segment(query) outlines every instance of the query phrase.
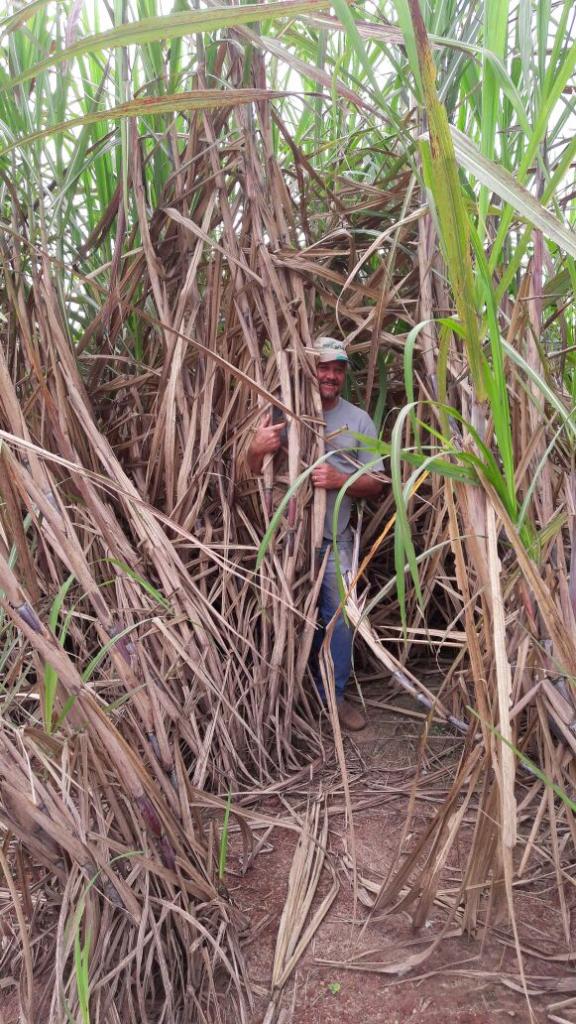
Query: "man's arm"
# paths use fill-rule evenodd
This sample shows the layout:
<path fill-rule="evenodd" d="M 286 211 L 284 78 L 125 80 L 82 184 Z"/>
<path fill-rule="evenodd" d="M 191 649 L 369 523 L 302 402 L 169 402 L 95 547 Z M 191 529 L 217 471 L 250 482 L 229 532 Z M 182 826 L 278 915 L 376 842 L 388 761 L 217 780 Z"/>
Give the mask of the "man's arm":
<path fill-rule="evenodd" d="M 350 476 L 344 473 L 327 463 L 324 463 L 314 469 L 311 477 L 313 486 L 327 490 L 340 490 Z M 368 470 L 348 488 L 346 493 L 353 498 L 373 500 L 381 496 L 384 489 L 384 482 L 376 476 L 370 475 Z"/>
<path fill-rule="evenodd" d="M 253 474 L 258 475 L 262 473 L 264 459 L 268 454 L 272 454 L 278 451 L 282 445 L 281 435 L 285 427 L 284 421 L 273 425 L 271 413 L 266 413 L 255 431 L 248 448 L 246 459 L 248 467 Z"/>

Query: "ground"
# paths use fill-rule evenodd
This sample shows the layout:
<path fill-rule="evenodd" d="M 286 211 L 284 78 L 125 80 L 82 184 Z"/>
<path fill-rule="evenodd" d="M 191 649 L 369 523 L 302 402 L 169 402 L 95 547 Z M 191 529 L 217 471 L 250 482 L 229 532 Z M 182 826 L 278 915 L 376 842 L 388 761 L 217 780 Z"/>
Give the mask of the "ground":
<path fill-rule="evenodd" d="M 373 707 L 368 728 L 344 741 L 354 805 L 370 804 L 354 812 L 355 843 L 360 899 L 354 904 L 350 836 L 342 809 L 340 774 L 334 760 L 309 785 L 290 795 L 290 805 L 301 810 L 322 790 L 331 809 L 327 863 L 334 867 L 340 886 L 334 902 L 271 1008 L 270 987 L 279 925 L 288 890 L 288 878 L 296 844 L 295 834 L 274 828 L 244 875 L 240 850 L 232 845 L 227 882 L 237 909 L 246 919 L 249 942 L 247 953 L 249 973 L 257 993 L 253 1023 L 306 1024 L 498 1024 L 507 1020 L 576 1023 L 576 976 L 561 924 L 554 873 L 549 866 L 530 873 L 530 881 L 515 891 L 516 913 L 527 983 L 532 993 L 530 1011 L 522 986 L 512 930 L 505 918 L 478 937 L 463 936 L 456 920 L 450 926 L 442 900 L 434 904 L 425 927 L 415 931 L 409 908 L 370 916 L 364 903 L 372 898 L 364 883 L 380 883 L 398 862 L 401 844 L 410 844 L 414 836 L 402 837 L 408 792 L 413 779 L 419 723 Z M 458 756 L 460 740 L 441 729 L 429 741 L 428 767 L 432 780 L 414 818 L 413 832 L 425 826 L 444 791 Z M 454 889 L 460 876 L 473 823 L 465 819 L 440 888 Z M 405 973 L 380 973 L 376 965 L 398 964 L 420 952 L 423 961 Z M 329 870 L 325 865 L 311 913 L 331 888 Z M 426 952 L 445 926 L 455 935 L 443 938 L 428 957 Z M 287 804 L 268 802 L 260 809 L 282 815 Z M 565 960 L 549 960 L 550 956 L 564 956 Z M 358 969 L 368 962 L 371 969 Z"/>
<path fill-rule="evenodd" d="M 515 892 L 515 906 L 525 974 L 531 994 L 530 1010 L 522 986 L 512 932 L 508 920 L 492 921 L 489 930 L 473 937 L 462 934 L 459 919 L 448 921 L 445 898 L 456 889 L 468 853 L 473 815 L 464 819 L 425 926 L 414 930 L 410 906 L 369 914 L 369 907 L 383 880 L 400 864 L 401 852 L 411 847 L 443 799 L 458 761 L 462 739 L 440 726 L 429 735 L 425 765 L 428 778 L 417 801 L 410 832 L 404 836 L 407 803 L 414 778 L 422 720 L 408 704 L 400 714 L 383 701 L 369 702 L 369 727 L 344 741 L 353 807 L 354 840 L 345 817 L 342 782 L 332 742 L 326 729 L 326 762 L 278 798 L 262 800 L 256 810 L 290 822 L 317 804 L 328 811 L 327 855 L 305 925 L 337 882 L 337 896 L 274 1000 L 271 991 L 273 965 L 289 885 L 298 833 L 278 827 L 255 827 L 255 856 L 245 865 L 239 831 L 232 830 L 225 882 L 238 925 L 243 929 L 248 971 L 255 996 L 249 1024 L 500 1024 L 509 1020 L 524 1024 L 576 1024 L 576 949 L 566 939 L 559 910 L 557 879 L 545 850 Z M 19 1005 L 13 979 L 0 979 L 0 1024 L 20 1024 Z M 576 905 L 569 869 L 565 880 L 568 914 Z M 357 857 L 358 899 L 353 892 L 353 848 Z M 226 1024 L 239 1024 L 236 1009 L 225 1011 Z M 432 942 L 447 928 L 449 932 L 430 953 Z M 402 973 L 409 957 L 422 959 Z M 298 906 L 289 915 L 293 923 Z"/>

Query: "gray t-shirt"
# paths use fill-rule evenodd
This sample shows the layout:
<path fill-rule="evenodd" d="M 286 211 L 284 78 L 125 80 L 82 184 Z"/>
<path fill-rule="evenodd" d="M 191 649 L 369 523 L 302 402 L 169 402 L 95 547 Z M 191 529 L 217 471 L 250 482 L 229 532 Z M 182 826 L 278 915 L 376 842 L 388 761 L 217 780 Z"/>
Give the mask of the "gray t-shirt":
<path fill-rule="evenodd" d="M 341 472 L 351 475 L 362 465 L 368 464 L 375 458 L 374 454 L 362 448 L 361 443 L 353 436 L 353 432 L 376 438 L 377 434 L 375 425 L 367 413 L 340 397 L 336 406 L 324 412 L 326 452 L 333 452 L 327 461 Z M 349 539 L 351 532 L 349 525 L 351 511 L 354 499 L 346 494 L 341 502 L 338 517 L 337 541 L 341 542 Z M 324 538 L 329 541 L 333 539 L 332 519 L 338 491 L 327 491 L 326 513 L 324 523 Z M 371 468 L 371 472 L 383 471 L 383 461 L 379 458 Z"/>

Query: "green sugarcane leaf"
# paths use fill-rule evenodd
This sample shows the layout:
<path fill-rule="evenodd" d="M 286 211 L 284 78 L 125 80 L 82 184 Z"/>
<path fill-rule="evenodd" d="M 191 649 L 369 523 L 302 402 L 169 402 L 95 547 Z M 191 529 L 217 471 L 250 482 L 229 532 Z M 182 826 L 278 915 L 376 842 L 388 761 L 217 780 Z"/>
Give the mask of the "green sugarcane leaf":
<path fill-rule="evenodd" d="M 69 61 L 83 54 L 136 45 L 141 46 L 160 40 L 176 38 L 196 33 L 217 31 L 223 28 L 238 26 L 257 21 L 296 16 L 322 10 L 329 6 L 326 0 L 281 0 L 268 4 L 254 4 L 242 6 L 214 7 L 205 10 L 183 11 L 164 16 L 156 16 L 122 24 L 111 30 L 82 38 L 71 46 L 53 53 L 47 58 L 32 65 L 0 87 L 0 91 L 6 88 L 12 88 L 33 78 L 65 61 Z"/>
<path fill-rule="evenodd" d="M 435 85 L 436 71 L 429 40 L 417 0 L 408 0 L 417 49 L 424 101 L 429 123 L 429 142 L 421 142 L 426 184 L 433 198 L 437 217 L 439 234 L 447 265 L 449 277 L 457 310 L 465 331 L 464 343 L 471 375 L 478 400 L 482 401 L 486 396 L 485 371 L 476 308 L 468 216 L 458 175 L 457 163 L 445 107 L 440 102 Z"/>
<path fill-rule="evenodd" d="M 236 107 L 243 104 L 282 97 L 287 93 L 263 89 L 236 89 L 232 90 L 206 89 L 196 91 L 155 97 L 139 98 L 106 110 L 94 112 L 52 125 L 42 130 L 33 132 L 21 138 L 12 137 L 9 143 L 0 148 L 0 158 L 14 150 L 28 146 L 35 142 L 84 125 L 91 125 L 140 116 L 149 116 L 179 111 L 216 110 Z"/>
<path fill-rule="evenodd" d="M 12 32 L 18 29 L 51 3 L 51 0 L 33 0 L 33 2 L 29 3 L 15 13 L 4 18 L 0 19 L 0 35 Z"/>
<path fill-rule="evenodd" d="M 480 182 L 498 195 L 526 220 L 567 253 L 576 258 L 576 234 L 564 225 L 550 212 L 506 169 L 483 155 L 469 138 L 456 128 L 451 127 L 454 149 L 458 163 L 477 178 Z M 576 151 L 576 143 L 569 148 L 571 157 Z"/>

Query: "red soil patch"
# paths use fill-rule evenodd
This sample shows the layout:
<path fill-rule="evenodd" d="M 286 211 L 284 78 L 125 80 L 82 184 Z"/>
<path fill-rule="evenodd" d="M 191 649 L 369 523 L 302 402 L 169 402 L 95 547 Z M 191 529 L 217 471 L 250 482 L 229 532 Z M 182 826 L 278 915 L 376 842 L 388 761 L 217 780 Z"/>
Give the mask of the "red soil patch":
<path fill-rule="evenodd" d="M 530 1022 L 530 1013 L 521 985 L 511 926 L 505 920 L 494 926 L 480 939 L 463 935 L 443 939 L 427 960 L 404 976 L 349 969 L 344 964 L 369 950 L 369 962 L 395 963 L 427 949 L 448 920 L 445 908 L 434 905 L 425 928 L 414 930 L 407 910 L 371 918 L 362 903 L 354 904 L 349 858 L 350 838 L 343 814 L 335 814 L 330 821 L 329 851 L 342 884 L 338 896 L 279 997 L 276 1020 L 283 1024 L 499 1024 L 506 1021 Z M 373 795 L 381 804 L 354 814 L 358 874 L 374 881 L 381 880 L 397 862 L 406 811 L 406 795 L 385 791 L 386 786 L 393 790 L 410 781 L 410 763 L 415 761 L 414 730 L 404 722 L 399 736 L 394 722 L 381 720 L 358 736 L 358 748 L 347 739 L 347 756 L 354 781 L 354 802 Z M 277 828 L 244 876 L 238 853 L 231 854 L 227 883 L 236 905 L 249 921 L 247 957 L 250 976 L 258 993 L 253 1015 L 254 1024 L 264 1021 L 268 1004 L 278 925 L 287 893 L 289 873 L 296 842 L 295 834 Z M 555 876 L 550 865 L 530 877 L 537 879 L 515 892 L 516 917 L 522 945 L 539 953 L 524 953 L 523 962 L 530 989 L 545 988 L 545 993 L 531 997 L 533 1019 L 536 1024 L 557 1020 L 576 1023 L 576 1006 L 557 1009 L 553 1006 L 576 995 L 572 963 L 546 961 L 545 956 L 568 952 L 559 913 Z M 442 887 L 455 890 L 465 861 L 471 824 L 464 824 L 447 866 Z M 454 765 L 458 750 L 455 738 L 440 734 L 430 740 L 433 750 L 431 772 L 443 763 Z M 412 830 L 418 832 L 434 812 L 436 792 L 444 787 L 431 785 L 429 802 L 420 802 Z M 324 790 L 337 787 L 337 769 L 324 780 Z M 330 885 L 327 877 L 321 881 L 315 907 Z M 263 810 L 283 814 L 281 806 L 268 804 Z M 319 779 L 310 784 L 310 797 L 319 791 Z M 554 986 L 568 984 L 568 991 L 553 992 Z M 299 801 L 300 813 L 305 809 L 305 800 Z M 334 803 L 343 801 L 335 794 Z M 335 961 L 338 966 L 320 962 Z"/>

